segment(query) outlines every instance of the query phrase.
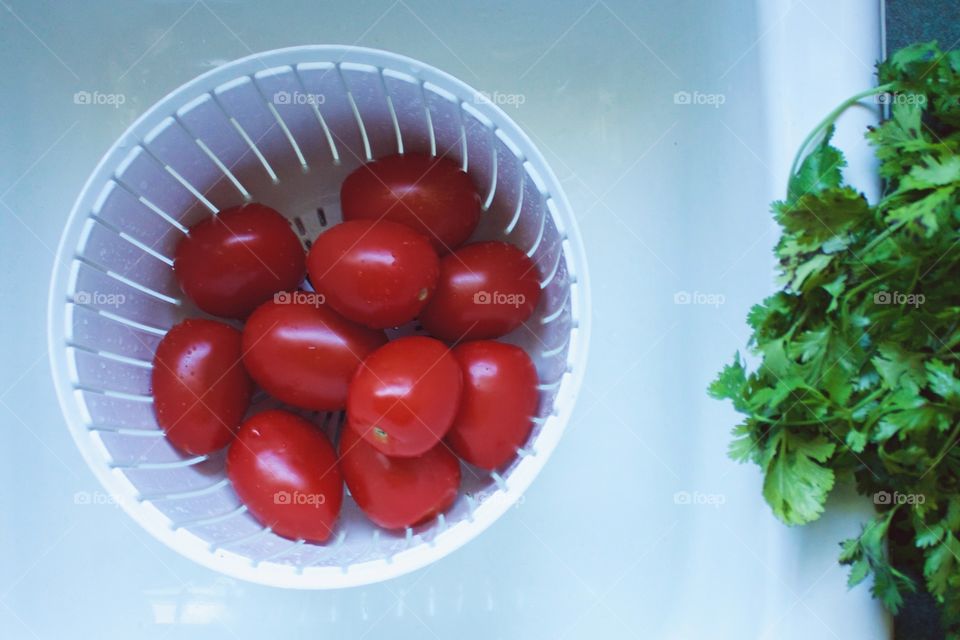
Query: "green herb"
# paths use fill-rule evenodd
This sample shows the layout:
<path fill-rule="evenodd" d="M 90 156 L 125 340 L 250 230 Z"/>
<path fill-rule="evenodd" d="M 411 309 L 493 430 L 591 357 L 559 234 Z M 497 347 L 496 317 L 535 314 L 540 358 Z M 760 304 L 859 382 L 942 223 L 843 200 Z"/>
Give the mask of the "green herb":
<path fill-rule="evenodd" d="M 840 561 L 850 566 L 850 586 L 873 577 L 873 594 L 895 613 L 920 579 L 941 606 L 949 638 L 960 639 L 960 446 L 960 317 L 960 52 L 942 53 L 935 42 L 906 47 L 878 66 L 879 87 L 844 103 L 823 122 L 799 151 L 785 200 L 772 204 L 783 233 L 775 251 L 779 260 L 781 289 L 752 309 L 747 320 L 753 331 L 749 349 L 758 364 L 751 371 L 738 354 L 710 386 L 710 395 L 729 400 L 745 418 L 735 429 L 730 456 L 762 466 L 765 476 L 763 495 L 779 519 L 796 526 L 819 518 L 831 489 L 839 482 L 852 482 L 877 505 L 877 517 L 865 524 L 859 537 L 842 542 Z M 845 108 L 871 94 L 885 96 L 890 117 L 867 133 L 878 158 L 885 191 L 873 204 L 843 179 L 844 155 L 830 144 L 834 121 Z"/>

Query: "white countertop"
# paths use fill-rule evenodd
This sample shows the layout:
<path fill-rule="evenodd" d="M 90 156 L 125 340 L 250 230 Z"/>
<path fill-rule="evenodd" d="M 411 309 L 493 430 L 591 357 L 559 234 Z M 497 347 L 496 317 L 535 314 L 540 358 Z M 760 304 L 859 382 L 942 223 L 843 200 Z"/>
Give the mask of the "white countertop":
<path fill-rule="evenodd" d="M 776 1 L 759 16 L 749 0 L 636 2 L 609 0 L 528 4 L 388 1 L 358 3 L 154 2 L 47 3 L 4 0 L 0 7 L 0 53 L 8 69 L 0 83 L 0 225 L 3 363 L 0 383 L 0 637 L 201 637 L 726 638 L 881 638 L 887 623 L 863 586 L 848 594 L 835 542 L 857 530 L 856 518 L 834 518 L 788 534 L 761 501 L 758 471 L 725 458 L 729 431 L 737 418 L 731 407 L 707 399 L 704 389 L 717 371 L 747 339 L 746 311 L 773 288 L 771 248 L 777 238 L 767 202 L 782 190 L 782 156 L 829 105 L 863 87 L 879 37 L 875 1 L 847 2 L 838 21 L 828 0 Z M 234 581 L 194 564 L 153 540 L 113 504 L 86 468 L 64 425 L 49 376 L 45 324 L 47 290 L 54 250 L 73 200 L 102 153 L 139 114 L 177 85 L 218 64 L 256 51 L 307 43 L 357 44 L 387 49 L 426 61 L 501 99 L 506 111 L 534 138 L 563 183 L 579 220 L 590 262 L 594 305 L 592 357 L 574 419 L 550 462 L 522 501 L 478 540 L 425 569 L 383 584 L 335 592 L 285 591 Z M 123 96 L 122 104 L 74 104 L 79 91 Z M 802 38 L 820 45 L 821 55 L 805 58 L 788 48 Z M 798 119 L 787 133 L 773 126 L 786 103 Z M 769 62 L 792 58 L 781 76 Z M 675 304 L 679 292 L 687 292 L 694 304 Z M 794 90 L 809 104 L 790 103 Z"/>

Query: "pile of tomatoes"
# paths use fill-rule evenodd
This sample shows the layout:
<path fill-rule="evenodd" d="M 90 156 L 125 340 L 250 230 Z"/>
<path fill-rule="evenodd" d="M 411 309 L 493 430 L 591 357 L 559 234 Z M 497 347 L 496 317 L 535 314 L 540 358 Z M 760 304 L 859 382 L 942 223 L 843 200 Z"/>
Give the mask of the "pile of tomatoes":
<path fill-rule="evenodd" d="M 360 509 L 378 526 L 395 530 L 423 523 L 453 505 L 461 479 L 460 460 L 488 471 L 507 465 L 527 439 L 538 404 L 537 372 L 529 356 L 517 346 L 494 341 L 527 321 L 539 301 L 538 269 L 526 254 L 507 242 L 487 241 L 465 244 L 479 225 L 481 202 L 467 174 L 446 158 L 409 154 L 383 158 L 356 169 L 344 182 L 340 192 L 343 221 L 319 234 L 307 253 L 286 219 L 272 208 L 254 203 L 228 209 L 192 227 L 177 248 L 173 271 L 184 293 L 203 313 L 223 319 L 189 318 L 170 329 L 157 348 L 152 374 L 155 415 L 171 444 L 188 455 L 208 454 L 228 446 L 226 470 L 235 491 L 253 516 L 281 536 L 320 543 L 330 538 L 341 508 L 344 482 Z M 301 416 L 346 410 L 336 449 L 323 431 Z M 248 414 L 256 386 L 290 408 Z M 411 324 L 416 319 L 427 334 L 389 339 L 383 330 Z"/>

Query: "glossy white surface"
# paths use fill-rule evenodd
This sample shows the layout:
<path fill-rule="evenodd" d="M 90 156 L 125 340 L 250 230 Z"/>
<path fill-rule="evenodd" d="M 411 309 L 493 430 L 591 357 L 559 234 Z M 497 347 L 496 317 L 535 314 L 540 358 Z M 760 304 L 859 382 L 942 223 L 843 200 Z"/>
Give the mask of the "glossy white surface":
<path fill-rule="evenodd" d="M 208 2 L 13 4 L 0 11 L 0 55 L 9 63 L 0 85 L 4 138 L 0 169 L 4 365 L 0 371 L 0 414 L 6 438 L 0 453 L 0 637 L 287 637 L 664 638 L 878 638 L 885 623 L 863 588 L 847 593 L 844 569 L 835 565 L 836 539 L 856 529 L 855 519 L 826 521 L 809 532 L 785 532 L 761 502 L 757 470 L 725 459 L 729 428 L 737 418 L 730 407 L 708 400 L 703 390 L 716 371 L 746 341 L 745 312 L 772 287 L 773 226 L 766 212 L 770 197 L 781 190 L 776 140 L 784 133 L 768 123 L 768 87 L 824 82 L 837 97 L 856 91 L 867 76 L 838 78 L 836 62 L 855 54 L 870 63 L 870 33 L 876 34 L 873 1 L 856 2 L 852 17 L 834 20 L 827 0 L 791 3 L 782 24 L 824 52 L 805 64 L 802 50 L 790 72 L 769 74 L 763 61 L 773 34 L 749 1 L 561 2 L 537 8 L 509 3 L 457 5 L 406 1 L 340 5 Z M 170 551 L 145 534 L 119 509 L 109 504 L 64 428 L 46 364 L 44 315 L 52 254 L 69 208 L 97 160 L 135 118 L 171 89 L 222 62 L 260 50 L 322 41 L 374 46 L 423 60 L 499 97 L 556 170 L 580 222 L 592 275 L 594 332 L 584 391 L 561 444 L 522 502 L 475 541 L 425 570 L 375 586 L 332 592 L 289 592 L 226 579 Z M 123 104 L 74 104 L 77 91 L 123 94 Z M 798 129 L 819 119 L 819 101 L 802 114 Z M 686 291 L 696 302 L 724 304 L 674 304 L 674 294 Z M 698 104 L 675 104 L 674 95 L 683 90 Z"/>

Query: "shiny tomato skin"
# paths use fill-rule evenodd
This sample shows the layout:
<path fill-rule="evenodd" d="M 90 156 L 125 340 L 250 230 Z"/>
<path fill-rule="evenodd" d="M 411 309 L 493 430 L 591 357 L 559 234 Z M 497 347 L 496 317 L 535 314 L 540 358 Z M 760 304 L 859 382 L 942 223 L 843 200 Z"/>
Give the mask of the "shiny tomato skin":
<path fill-rule="evenodd" d="M 215 316 L 242 319 L 277 292 L 295 289 L 303 280 L 305 273 L 305 251 L 287 221 L 276 211 L 262 204 L 252 203 L 226 209 L 194 226 L 177 247 L 174 264 L 175 275 L 184 293 L 202 310 Z"/>
<path fill-rule="evenodd" d="M 399 326 L 414 319 L 426 304 L 435 289 L 439 275 L 439 262 L 436 253 L 426 237 L 404 225 L 388 221 L 357 220 L 341 223 L 322 233 L 315 241 L 308 255 L 308 269 L 314 289 L 325 296 L 325 302 L 346 318 L 369 327 L 379 329 Z"/>
<path fill-rule="evenodd" d="M 466 462 L 488 470 L 499 468 L 514 458 L 518 449 L 527 441 L 539 403 L 538 376 L 534 364 L 524 350 L 517 346 L 493 341 L 476 341 L 459 344 L 451 351 L 464 372 L 464 386 L 458 413 L 450 430 L 446 436 L 446 441 L 457 455 Z"/>
<path fill-rule="evenodd" d="M 341 207 L 344 220 L 373 219 L 385 219 L 404 224 L 425 234 L 440 256 L 448 253 L 466 241 L 476 228 L 481 214 L 481 201 L 470 178 L 457 164 L 448 158 L 412 153 L 384 157 L 360 167 L 348 176 L 341 186 Z"/>
<path fill-rule="evenodd" d="M 180 450 L 191 455 L 202 455 L 221 449 L 231 441 L 249 406 L 254 384 L 241 364 L 241 333 L 224 323 L 203 319 L 187 319 L 170 329 L 158 345 L 153 362 L 151 377 L 154 410 L 157 421 L 171 443 Z"/>
<path fill-rule="evenodd" d="M 248 319 L 243 331 L 243 362 L 252 378 L 268 393 L 279 400 L 304 409 L 333 411 L 344 409 L 350 380 L 366 356 L 387 342 L 384 333 L 352 323 L 324 305 L 309 302 L 319 300 L 308 292 L 295 292 L 264 303 Z"/>
<path fill-rule="evenodd" d="M 385 529 L 401 529 L 422 523 L 445 511 L 455 502 L 461 478 L 459 462 L 443 443 L 439 443 L 421 455 L 414 457 L 388 457 L 367 442 L 353 429 L 348 427 L 343 430 L 339 448 L 339 463 L 342 474 L 353 499 L 372 522 Z"/>
<path fill-rule="evenodd" d="M 342 477 L 338 468 L 335 450 L 325 435 L 308 421 L 283 410 L 269 410 L 253 416 L 243 424 L 228 452 L 226 464 L 227 475 L 240 499 L 256 519 L 279 535 L 291 539 L 319 543 L 326 541 L 332 533 L 341 508 L 343 495 Z"/>
<path fill-rule="evenodd" d="M 440 260 L 440 280 L 432 298 L 420 316 L 421 325 L 432 335 L 448 342 L 463 340 L 495 339 L 513 331 L 529 318 L 538 304 L 541 293 L 536 264 L 519 249 L 505 242 L 489 241 L 466 245 Z"/>
<path fill-rule="evenodd" d="M 462 388 L 462 373 L 458 364 L 445 345 L 437 340 L 421 336 L 411 336 L 393 340 L 368 356 L 351 381 L 347 405 L 349 424 L 376 449 L 389 456 L 419 456 L 434 446 L 447 432 L 456 414 Z"/>

